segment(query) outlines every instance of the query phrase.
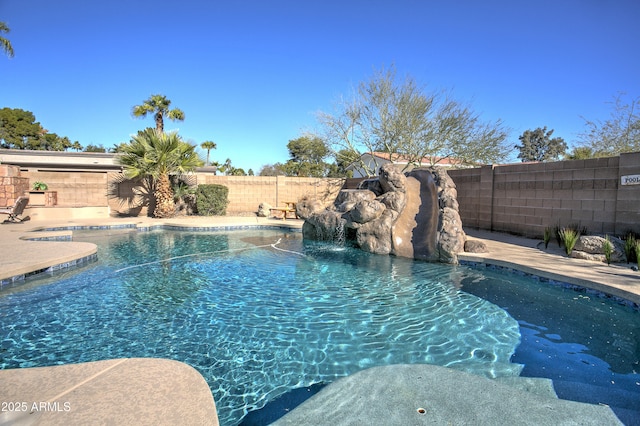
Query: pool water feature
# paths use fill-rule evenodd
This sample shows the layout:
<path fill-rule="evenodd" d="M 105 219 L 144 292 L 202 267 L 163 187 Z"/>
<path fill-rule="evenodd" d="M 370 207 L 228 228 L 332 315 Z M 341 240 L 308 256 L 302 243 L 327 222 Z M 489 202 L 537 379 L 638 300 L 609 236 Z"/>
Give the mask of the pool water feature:
<path fill-rule="evenodd" d="M 211 387 L 222 424 L 238 424 L 248 411 L 256 410 L 294 389 L 325 383 L 371 366 L 404 363 L 434 363 L 489 377 L 531 375 L 543 377 L 556 364 L 570 387 L 579 382 L 594 387 L 593 376 L 619 384 L 606 386 L 604 394 L 640 395 L 638 369 L 638 312 L 595 298 L 564 306 L 576 320 L 558 329 L 552 314 L 558 301 L 573 300 L 581 294 L 561 288 L 550 288 L 528 278 L 492 271 L 421 262 L 396 257 L 371 255 L 353 248 L 303 242 L 300 233 L 270 230 L 247 230 L 227 232 L 125 231 L 74 231 L 74 239 L 98 243 L 98 262 L 54 277 L 35 280 L 0 293 L 0 369 L 53 365 L 123 357 L 162 357 L 183 361 L 199 370 Z M 522 287 L 544 299 L 528 302 L 529 292 L 504 301 L 504 295 Z M 589 329 L 589 314 L 595 307 L 605 329 Z M 537 304 L 544 305 L 543 312 L 517 320 L 529 307 L 536 311 Z M 615 343 L 603 337 L 607 324 L 615 328 Z"/>

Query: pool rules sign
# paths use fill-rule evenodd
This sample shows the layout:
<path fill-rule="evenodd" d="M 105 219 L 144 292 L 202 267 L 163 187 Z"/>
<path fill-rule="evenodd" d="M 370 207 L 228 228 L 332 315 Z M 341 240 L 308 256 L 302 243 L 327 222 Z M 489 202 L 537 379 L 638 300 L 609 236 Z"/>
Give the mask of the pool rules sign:
<path fill-rule="evenodd" d="M 621 176 L 621 185 L 640 185 L 640 175 L 628 175 L 626 176 Z"/>

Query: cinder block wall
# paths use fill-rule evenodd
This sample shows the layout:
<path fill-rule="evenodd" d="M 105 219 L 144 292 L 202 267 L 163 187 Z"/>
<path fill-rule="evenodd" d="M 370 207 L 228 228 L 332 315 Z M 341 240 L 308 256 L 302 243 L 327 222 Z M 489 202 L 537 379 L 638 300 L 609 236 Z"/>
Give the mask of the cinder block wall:
<path fill-rule="evenodd" d="M 107 172 L 64 171 L 22 171 L 22 176 L 29 178 L 29 190 L 34 182 L 38 181 L 46 183 L 49 190 L 57 192 L 57 205 L 61 207 L 85 207 L 108 206 L 107 195 Z"/>
<path fill-rule="evenodd" d="M 287 177 L 281 176 L 273 177 L 251 176 L 222 176 L 207 174 L 197 174 L 197 184 L 220 184 L 229 188 L 229 204 L 227 208 L 228 214 L 243 212 L 257 212 L 259 204 L 265 202 L 274 207 L 283 207 L 285 202 L 295 202 L 306 196 L 321 200 L 327 204 L 332 203 L 343 184 L 344 179 L 329 179 L 298 177 Z"/>
<path fill-rule="evenodd" d="M 640 174 L 640 153 L 630 153 L 615 157 L 584 160 L 490 166 L 473 169 L 452 170 L 448 172 L 457 186 L 461 218 L 464 226 L 536 237 L 540 237 L 547 226 L 579 224 L 593 233 L 609 233 L 622 234 L 630 230 L 640 233 L 640 185 L 621 185 L 622 176 Z"/>

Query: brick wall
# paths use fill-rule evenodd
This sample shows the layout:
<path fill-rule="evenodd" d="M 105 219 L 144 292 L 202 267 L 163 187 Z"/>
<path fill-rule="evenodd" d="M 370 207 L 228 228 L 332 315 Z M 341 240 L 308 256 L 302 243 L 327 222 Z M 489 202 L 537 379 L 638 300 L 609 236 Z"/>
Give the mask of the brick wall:
<path fill-rule="evenodd" d="M 640 153 L 629 153 L 617 157 L 583 160 L 491 166 L 472 169 L 452 170 L 448 172 L 457 186 L 461 217 L 464 226 L 537 237 L 541 236 L 547 226 L 578 224 L 585 227 L 592 233 L 609 233 L 622 234 L 630 230 L 640 233 L 640 185 L 620 185 L 622 176 L 640 174 Z"/>

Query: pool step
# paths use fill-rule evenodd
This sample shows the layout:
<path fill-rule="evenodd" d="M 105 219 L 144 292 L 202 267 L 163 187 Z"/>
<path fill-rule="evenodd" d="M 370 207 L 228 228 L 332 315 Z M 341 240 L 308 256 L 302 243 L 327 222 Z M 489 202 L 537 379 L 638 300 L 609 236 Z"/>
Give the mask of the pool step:
<path fill-rule="evenodd" d="M 601 405 L 608 405 L 615 413 L 625 425 L 640 425 L 640 413 L 638 401 L 640 401 L 640 385 L 637 392 L 611 387 L 594 385 L 577 382 L 554 380 L 554 387 L 559 395 L 581 402 L 593 403 L 594 400 L 600 401 Z"/>
<path fill-rule="evenodd" d="M 522 391 L 530 392 L 530 393 L 544 397 L 553 398 L 558 398 L 553 385 L 553 381 L 551 379 L 543 378 L 536 378 L 516 376 L 512 377 L 501 377 L 493 379 L 501 383 L 509 385 Z"/>

